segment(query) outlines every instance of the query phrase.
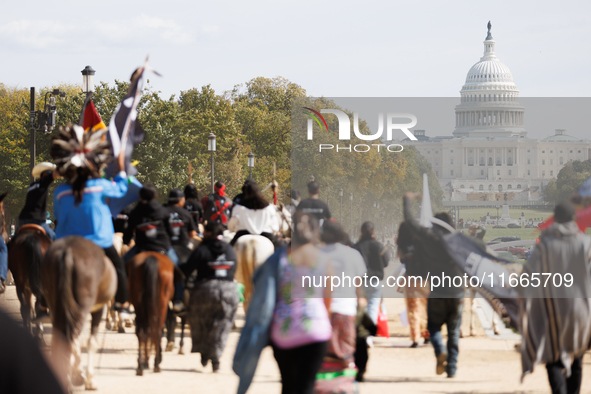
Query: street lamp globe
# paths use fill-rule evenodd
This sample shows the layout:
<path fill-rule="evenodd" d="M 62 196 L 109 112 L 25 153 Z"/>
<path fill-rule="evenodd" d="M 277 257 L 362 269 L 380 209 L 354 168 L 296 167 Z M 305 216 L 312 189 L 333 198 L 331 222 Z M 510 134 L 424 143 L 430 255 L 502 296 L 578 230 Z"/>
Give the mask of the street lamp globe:
<path fill-rule="evenodd" d="M 94 79 L 95 71 L 91 66 L 87 65 L 84 70 L 81 71 L 83 78 L 83 93 L 88 94 L 94 92 Z"/>
<path fill-rule="evenodd" d="M 354 193 L 350 192 L 350 199 L 352 202 L 353 198 L 353 194 Z"/>
<path fill-rule="evenodd" d="M 341 188 L 340 187 L 339 192 L 340 197 L 343 197 L 343 189 Z"/>
<path fill-rule="evenodd" d="M 254 166 L 255 155 L 251 152 L 247 155 L 247 166 L 251 168 L 255 167 Z"/>
<path fill-rule="evenodd" d="M 216 137 L 213 133 L 211 131 L 208 137 L 208 152 L 215 152 L 216 150 Z"/>

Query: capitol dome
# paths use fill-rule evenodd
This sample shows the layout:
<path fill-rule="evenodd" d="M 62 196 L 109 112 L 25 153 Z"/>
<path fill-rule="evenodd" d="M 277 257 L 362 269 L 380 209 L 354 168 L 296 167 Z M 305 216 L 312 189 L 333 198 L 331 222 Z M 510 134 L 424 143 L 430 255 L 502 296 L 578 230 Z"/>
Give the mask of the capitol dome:
<path fill-rule="evenodd" d="M 484 42 L 484 52 L 479 61 L 470 68 L 461 91 L 461 104 L 456 107 L 456 128 L 454 132 L 454 137 L 525 137 L 526 133 L 524 127 L 524 111 L 518 100 L 519 92 L 514 82 L 512 73 L 508 67 L 498 59 L 495 53 L 495 44 L 491 32 L 491 25 L 489 21 L 487 37 Z"/>

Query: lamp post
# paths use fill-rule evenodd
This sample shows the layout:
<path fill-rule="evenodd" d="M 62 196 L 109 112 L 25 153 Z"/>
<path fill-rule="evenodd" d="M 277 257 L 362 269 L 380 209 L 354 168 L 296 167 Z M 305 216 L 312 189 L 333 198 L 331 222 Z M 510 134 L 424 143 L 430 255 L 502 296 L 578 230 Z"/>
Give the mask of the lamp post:
<path fill-rule="evenodd" d="M 85 93 L 88 97 L 88 95 L 93 93 L 94 91 L 94 76 L 96 71 L 90 66 L 88 65 L 81 71 L 83 78 L 83 93 Z"/>
<path fill-rule="evenodd" d="M 31 174 L 30 176 L 31 182 L 35 180 L 32 175 L 32 171 L 35 165 L 36 147 L 36 130 L 42 130 L 46 133 L 51 133 L 56 124 L 57 107 L 56 106 L 56 97 L 66 97 L 66 93 L 56 89 L 49 91 L 45 94 L 44 106 L 43 111 L 36 111 L 36 104 L 35 87 L 31 87 L 30 90 L 30 168 Z M 49 104 L 48 101 L 48 94 L 49 96 Z"/>
<path fill-rule="evenodd" d="M 214 193 L 214 154 L 216 150 L 216 136 L 211 131 L 208 137 L 208 150 L 211 154 L 211 193 Z"/>
<path fill-rule="evenodd" d="M 353 194 L 354 193 L 350 192 L 350 233 L 352 237 L 353 233 L 352 235 L 353 230 L 353 217 L 352 210 Z"/>
<path fill-rule="evenodd" d="M 340 203 L 340 220 L 339 220 L 342 225 L 342 207 L 343 193 L 343 189 L 341 188 L 339 189 Z"/>
<path fill-rule="evenodd" d="M 255 156 L 251 151 L 247 156 L 247 165 L 249 168 L 249 179 L 252 180 L 252 170 L 254 166 L 254 162 Z"/>

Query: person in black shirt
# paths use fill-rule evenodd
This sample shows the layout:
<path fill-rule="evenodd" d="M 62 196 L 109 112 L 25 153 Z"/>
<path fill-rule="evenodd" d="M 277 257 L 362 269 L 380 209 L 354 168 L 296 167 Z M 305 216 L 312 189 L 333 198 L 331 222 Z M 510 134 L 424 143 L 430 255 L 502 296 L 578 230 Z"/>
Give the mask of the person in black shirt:
<path fill-rule="evenodd" d="M 59 176 L 55 169 L 55 164 L 45 162 L 34 166 L 32 174 L 37 179 L 28 187 L 25 203 L 25 205 L 19 215 L 17 229 L 26 224 L 36 224 L 42 227 L 51 239 L 55 241 L 55 231 L 46 223 L 47 213 L 47 202 L 49 191 L 49 187 L 54 180 Z"/>
<path fill-rule="evenodd" d="M 184 207 L 191 215 L 198 233 L 200 233 L 198 227 L 201 222 L 203 218 L 203 207 L 199 199 L 199 194 L 197 189 L 194 184 L 187 184 L 184 189 L 185 202 Z"/>
<path fill-rule="evenodd" d="M 446 282 L 442 280 L 442 285 L 433 289 L 428 297 L 427 311 L 428 321 L 427 326 L 437 359 L 436 374 L 447 372 L 448 378 L 452 378 L 456 375 L 462 312 L 463 308 L 464 288 L 454 286 L 450 281 Z M 441 225 L 436 223 L 430 228 L 422 227 L 411 213 L 412 200 L 421 196 L 408 192 L 403 195 L 403 208 L 404 218 L 415 241 L 413 261 L 427 268 L 432 276 L 441 276 L 445 273 L 448 277 L 461 276 L 462 272 L 448 254 L 442 237 L 453 229 L 453 223 L 449 214 L 443 211 L 433 216 L 449 226 Z M 447 350 L 443 343 L 441 331 L 442 324 L 446 324 L 448 333 Z"/>
<path fill-rule="evenodd" d="M 180 263 L 185 262 L 188 258 L 194 245 L 190 243 L 190 239 L 200 240 L 197 234 L 196 227 L 190 214 L 183 206 L 185 205 L 185 197 L 183 192 L 179 189 L 174 189 L 170 191 L 168 199 L 169 219 L 172 234 L 170 238 L 172 246 L 179 258 Z"/>
<path fill-rule="evenodd" d="M 181 269 L 188 278 L 197 269 L 197 276 L 194 287 L 191 293 L 188 309 L 188 321 L 191 327 L 192 345 L 192 351 L 201 353 L 201 361 L 204 368 L 211 359 L 213 372 L 218 372 L 220 359 L 230 332 L 239 301 L 235 282 L 233 281 L 236 268 L 236 256 L 232 247 L 218 238 L 224 230 L 222 225 L 211 220 L 205 227 L 203 242 L 191 255 L 186 264 L 181 265 Z"/>
<path fill-rule="evenodd" d="M 380 304 L 382 297 L 382 281 L 384 277 L 384 268 L 388 266 L 390 257 L 388 252 L 384 245 L 375 239 L 375 225 L 371 222 L 364 222 L 361 227 L 361 235 L 360 240 L 352 247 L 361 253 L 366 264 L 368 280 L 365 288 L 365 292 L 368 303 L 366 309 L 369 316 L 376 325 L 377 323 Z"/>
<path fill-rule="evenodd" d="M 307 186 L 309 197 L 298 204 L 296 209 L 297 211 L 301 210 L 302 212 L 314 215 L 318 219 L 321 224 L 323 220 L 332 218 L 328 205 L 325 202 L 319 199 L 319 193 L 320 187 L 317 181 L 310 181 Z"/>
<path fill-rule="evenodd" d="M 170 238 L 172 234 L 169 218 L 169 210 L 161 205 L 157 200 L 157 192 L 154 186 L 150 184 L 146 184 L 139 192 L 140 201 L 134 209 L 129 213 L 128 226 L 124 233 L 123 239 L 123 243 L 128 245 L 135 233 L 135 245 L 123 257 L 126 262 L 139 253 L 146 251 L 158 252 L 167 255 L 173 263 L 177 266 L 179 262 L 178 257 L 172 246 Z M 174 306 L 176 310 L 182 310 L 183 287 L 180 281 L 175 284 Z"/>

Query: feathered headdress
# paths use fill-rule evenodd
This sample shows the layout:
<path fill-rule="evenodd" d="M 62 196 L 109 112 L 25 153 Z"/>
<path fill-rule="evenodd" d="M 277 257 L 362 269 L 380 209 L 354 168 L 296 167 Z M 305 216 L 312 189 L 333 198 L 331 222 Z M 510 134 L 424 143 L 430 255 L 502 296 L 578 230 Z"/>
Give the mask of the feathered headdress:
<path fill-rule="evenodd" d="M 54 139 L 50 148 L 50 154 L 56 164 L 58 173 L 70 184 L 74 184 L 79 177 L 86 179 L 91 178 L 100 178 L 101 172 L 112 159 L 112 152 L 110 144 L 104 137 L 107 129 L 85 132 L 82 127 L 68 123 L 66 128 L 60 127 L 60 132 Z"/>

